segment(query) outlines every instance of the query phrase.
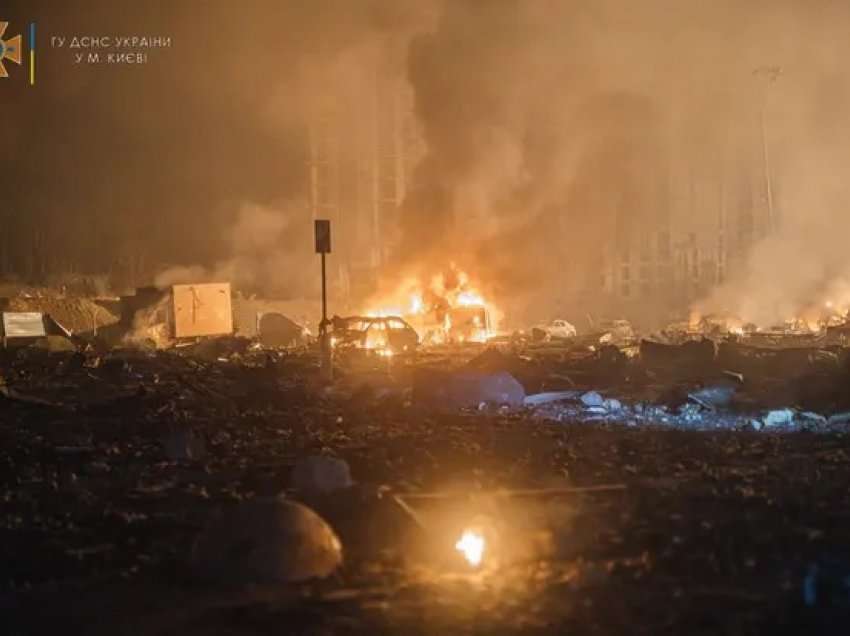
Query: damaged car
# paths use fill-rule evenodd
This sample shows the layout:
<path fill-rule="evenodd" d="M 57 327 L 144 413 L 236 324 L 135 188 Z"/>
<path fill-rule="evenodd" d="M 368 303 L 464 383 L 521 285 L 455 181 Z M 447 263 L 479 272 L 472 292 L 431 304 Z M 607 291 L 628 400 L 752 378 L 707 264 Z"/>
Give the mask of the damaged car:
<path fill-rule="evenodd" d="M 533 332 L 537 340 L 562 339 L 574 338 L 577 334 L 577 330 L 575 326 L 567 321 L 562 319 L 556 319 L 548 323 L 542 323 L 535 326 Z"/>
<path fill-rule="evenodd" d="M 390 355 L 414 352 L 418 346 L 419 340 L 417 332 L 402 318 L 398 316 L 356 316 L 344 317 L 334 316 L 331 321 L 332 326 L 331 339 L 332 346 L 336 349 L 347 349 L 370 350 L 383 355 Z"/>

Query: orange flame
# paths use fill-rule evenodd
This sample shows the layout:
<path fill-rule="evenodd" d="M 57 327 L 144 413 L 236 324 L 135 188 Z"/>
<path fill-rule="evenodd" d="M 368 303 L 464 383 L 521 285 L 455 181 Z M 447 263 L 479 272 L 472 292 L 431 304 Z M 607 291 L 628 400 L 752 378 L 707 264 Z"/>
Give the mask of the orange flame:
<path fill-rule="evenodd" d="M 411 279 L 401 285 L 399 293 L 389 295 L 373 303 L 373 308 L 363 313 L 370 316 L 399 316 L 410 321 L 422 338 L 434 343 L 451 341 L 466 342 L 484 342 L 493 335 L 499 311 L 471 284 L 469 275 L 452 264 L 447 271 L 433 276 L 427 288 L 419 279 Z M 407 306 L 407 311 L 399 310 L 400 306 Z"/>

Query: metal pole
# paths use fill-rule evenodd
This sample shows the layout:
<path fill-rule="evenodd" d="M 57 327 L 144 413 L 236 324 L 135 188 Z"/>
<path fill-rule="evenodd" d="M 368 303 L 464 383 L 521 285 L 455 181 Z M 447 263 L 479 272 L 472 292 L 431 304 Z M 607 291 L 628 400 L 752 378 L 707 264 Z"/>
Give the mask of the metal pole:
<path fill-rule="evenodd" d="M 326 332 L 327 322 L 327 306 L 326 283 L 326 261 L 325 254 L 324 251 L 321 255 L 321 263 L 322 293 L 321 291 L 322 299 L 322 320 L 320 330 L 323 336 Z"/>
<path fill-rule="evenodd" d="M 327 313 L 326 273 L 326 256 L 323 251 L 321 254 L 322 314 L 322 319 L 320 325 L 320 336 L 321 358 L 320 362 L 322 377 L 327 380 L 333 379 L 332 378 L 331 350 L 329 341 Z"/>
<path fill-rule="evenodd" d="M 767 199 L 767 234 L 771 233 L 777 228 L 778 224 L 775 214 L 773 196 L 772 178 L 770 165 L 769 144 L 767 139 L 766 116 L 770 86 L 776 82 L 783 72 L 780 66 L 760 67 L 754 71 L 754 75 L 764 77 L 766 81 L 763 90 L 760 118 L 761 136 L 765 184 Z"/>

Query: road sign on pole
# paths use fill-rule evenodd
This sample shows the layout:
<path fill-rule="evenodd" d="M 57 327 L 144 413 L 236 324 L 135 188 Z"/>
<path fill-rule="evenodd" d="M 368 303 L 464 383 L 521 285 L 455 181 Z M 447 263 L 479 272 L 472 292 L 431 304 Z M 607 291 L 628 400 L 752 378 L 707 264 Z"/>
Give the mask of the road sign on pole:
<path fill-rule="evenodd" d="M 317 219 L 315 222 L 315 252 L 323 254 L 331 252 L 331 229 L 329 220 Z"/>

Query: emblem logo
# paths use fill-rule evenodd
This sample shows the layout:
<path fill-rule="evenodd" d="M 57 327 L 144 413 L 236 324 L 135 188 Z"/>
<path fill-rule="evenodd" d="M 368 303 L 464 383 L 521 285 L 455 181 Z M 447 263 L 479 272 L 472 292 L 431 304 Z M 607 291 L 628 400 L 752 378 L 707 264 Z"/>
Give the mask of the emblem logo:
<path fill-rule="evenodd" d="M 19 65 L 21 64 L 21 58 L 22 36 L 18 35 L 6 40 L 2 39 L 9 22 L 0 21 L 0 78 L 5 78 L 9 76 L 4 65 L 4 60 L 9 60 Z"/>

